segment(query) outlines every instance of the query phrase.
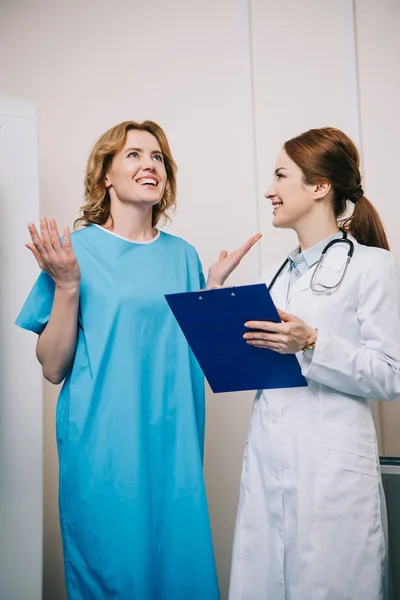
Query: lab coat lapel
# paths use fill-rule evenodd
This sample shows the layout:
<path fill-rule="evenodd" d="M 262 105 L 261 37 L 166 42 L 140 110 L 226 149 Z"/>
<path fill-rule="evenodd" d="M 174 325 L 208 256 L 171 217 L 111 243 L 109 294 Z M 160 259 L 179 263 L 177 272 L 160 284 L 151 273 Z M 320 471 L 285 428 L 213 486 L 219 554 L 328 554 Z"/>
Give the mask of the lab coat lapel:
<path fill-rule="evenodd" d="M 301 276 L 293 283 L 289 292 L 289 299 L 291 299 L 298 294 L 310 288 L 311 279 L 317 265 L 312 266 L 306 273 Z"/>
<path fill-rule="evenodd" d="M 276 306 L 278 308 L 285 310 L 286 306 L 287 295 L 287 291 L 289 283 L 289 266 L 286 266 L 284 270 L 275 282 L 271 291 L 271 295 Z M 271 276 L 268 281 L 266 281 L 268 287 L 271 282 L 273 277 Z"/>

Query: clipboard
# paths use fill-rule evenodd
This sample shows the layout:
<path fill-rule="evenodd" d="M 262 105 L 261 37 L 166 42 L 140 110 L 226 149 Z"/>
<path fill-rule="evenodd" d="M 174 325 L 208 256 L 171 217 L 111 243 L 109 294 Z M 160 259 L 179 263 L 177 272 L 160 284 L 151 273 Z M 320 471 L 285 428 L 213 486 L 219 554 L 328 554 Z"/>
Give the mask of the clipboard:
<path fill-rule="evenodd" d="M 258 284 L 244 286 L 165 295 L 167 302 L 191 348 L 213 392 L 217 393 L 250 390 L 300 387 L 307 386 L 307 382 L 302 373 L 296 354 L 281 354 L 271 350 L 258 348 L 247 344 L 242 335 L 250 330 L 243 325 L 248 320 L 281 321 L 266 284 Z"/>

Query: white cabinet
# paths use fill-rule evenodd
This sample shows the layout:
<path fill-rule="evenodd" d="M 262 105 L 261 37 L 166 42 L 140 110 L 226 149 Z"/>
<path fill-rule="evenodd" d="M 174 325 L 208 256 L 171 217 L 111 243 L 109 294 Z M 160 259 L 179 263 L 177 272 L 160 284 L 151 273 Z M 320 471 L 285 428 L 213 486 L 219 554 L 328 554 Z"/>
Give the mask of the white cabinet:
<path fill-rule="evenodd" d="M 35 261 L 24 245 L 28 240 L 27 221 L 38 222 L 39 210 L 37 140 L 35 115 L 33 107 L 28 103 L 14 100 L 0 95 L 0 459 L 0 598 L 6 600 L 39 600 L 42 596 L 42 380 L 40 368 L 35 357 L 36 335 L 19 329 L 14 325 L 14 321 L 38 273 Z"/>

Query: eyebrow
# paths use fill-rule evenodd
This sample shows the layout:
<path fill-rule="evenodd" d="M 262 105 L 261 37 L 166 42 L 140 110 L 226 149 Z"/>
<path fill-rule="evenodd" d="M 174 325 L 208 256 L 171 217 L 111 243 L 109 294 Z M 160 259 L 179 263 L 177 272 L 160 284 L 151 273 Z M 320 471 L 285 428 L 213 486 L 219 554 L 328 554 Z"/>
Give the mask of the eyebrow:
<path fill-rule="evenodd" d="M 127 152 L 129 152 L 134 151 L 143 153 L 144 151 L 143 149 L 139 148 L 128 148 L 124 151 Z M 162 154 L 162 151 L 160 150 L 153 150 L 152 149 L 151 154 Z"/>
<path fill-rule="evenodd" d="M 274 174 L 279 174 L 277 173 L 281 170 L 286 170 L 287 172 L 287 169 L 283 167 L 278 167 L 274 172 Z"/>

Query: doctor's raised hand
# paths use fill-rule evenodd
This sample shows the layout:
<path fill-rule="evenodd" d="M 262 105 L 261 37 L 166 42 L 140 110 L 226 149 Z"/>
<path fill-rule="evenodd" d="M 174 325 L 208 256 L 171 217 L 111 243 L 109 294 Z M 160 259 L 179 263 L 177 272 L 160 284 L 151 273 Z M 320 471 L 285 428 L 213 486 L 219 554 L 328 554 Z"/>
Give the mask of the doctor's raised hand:
<path fill-rule="evenodd" d="M 236 268 L 240 263 L 243 258 L 249 251 L 259 240 L 262 236 L 262 234 L 258 233 L 253 236 L 244 244 L 241 247 L 230 253 L 224 250 L 220 253 L 218 260 L 215 264 L 210 267 L 208 276 L 206 289 L 210 289 L 222 287 L 229 276 Z"/>

